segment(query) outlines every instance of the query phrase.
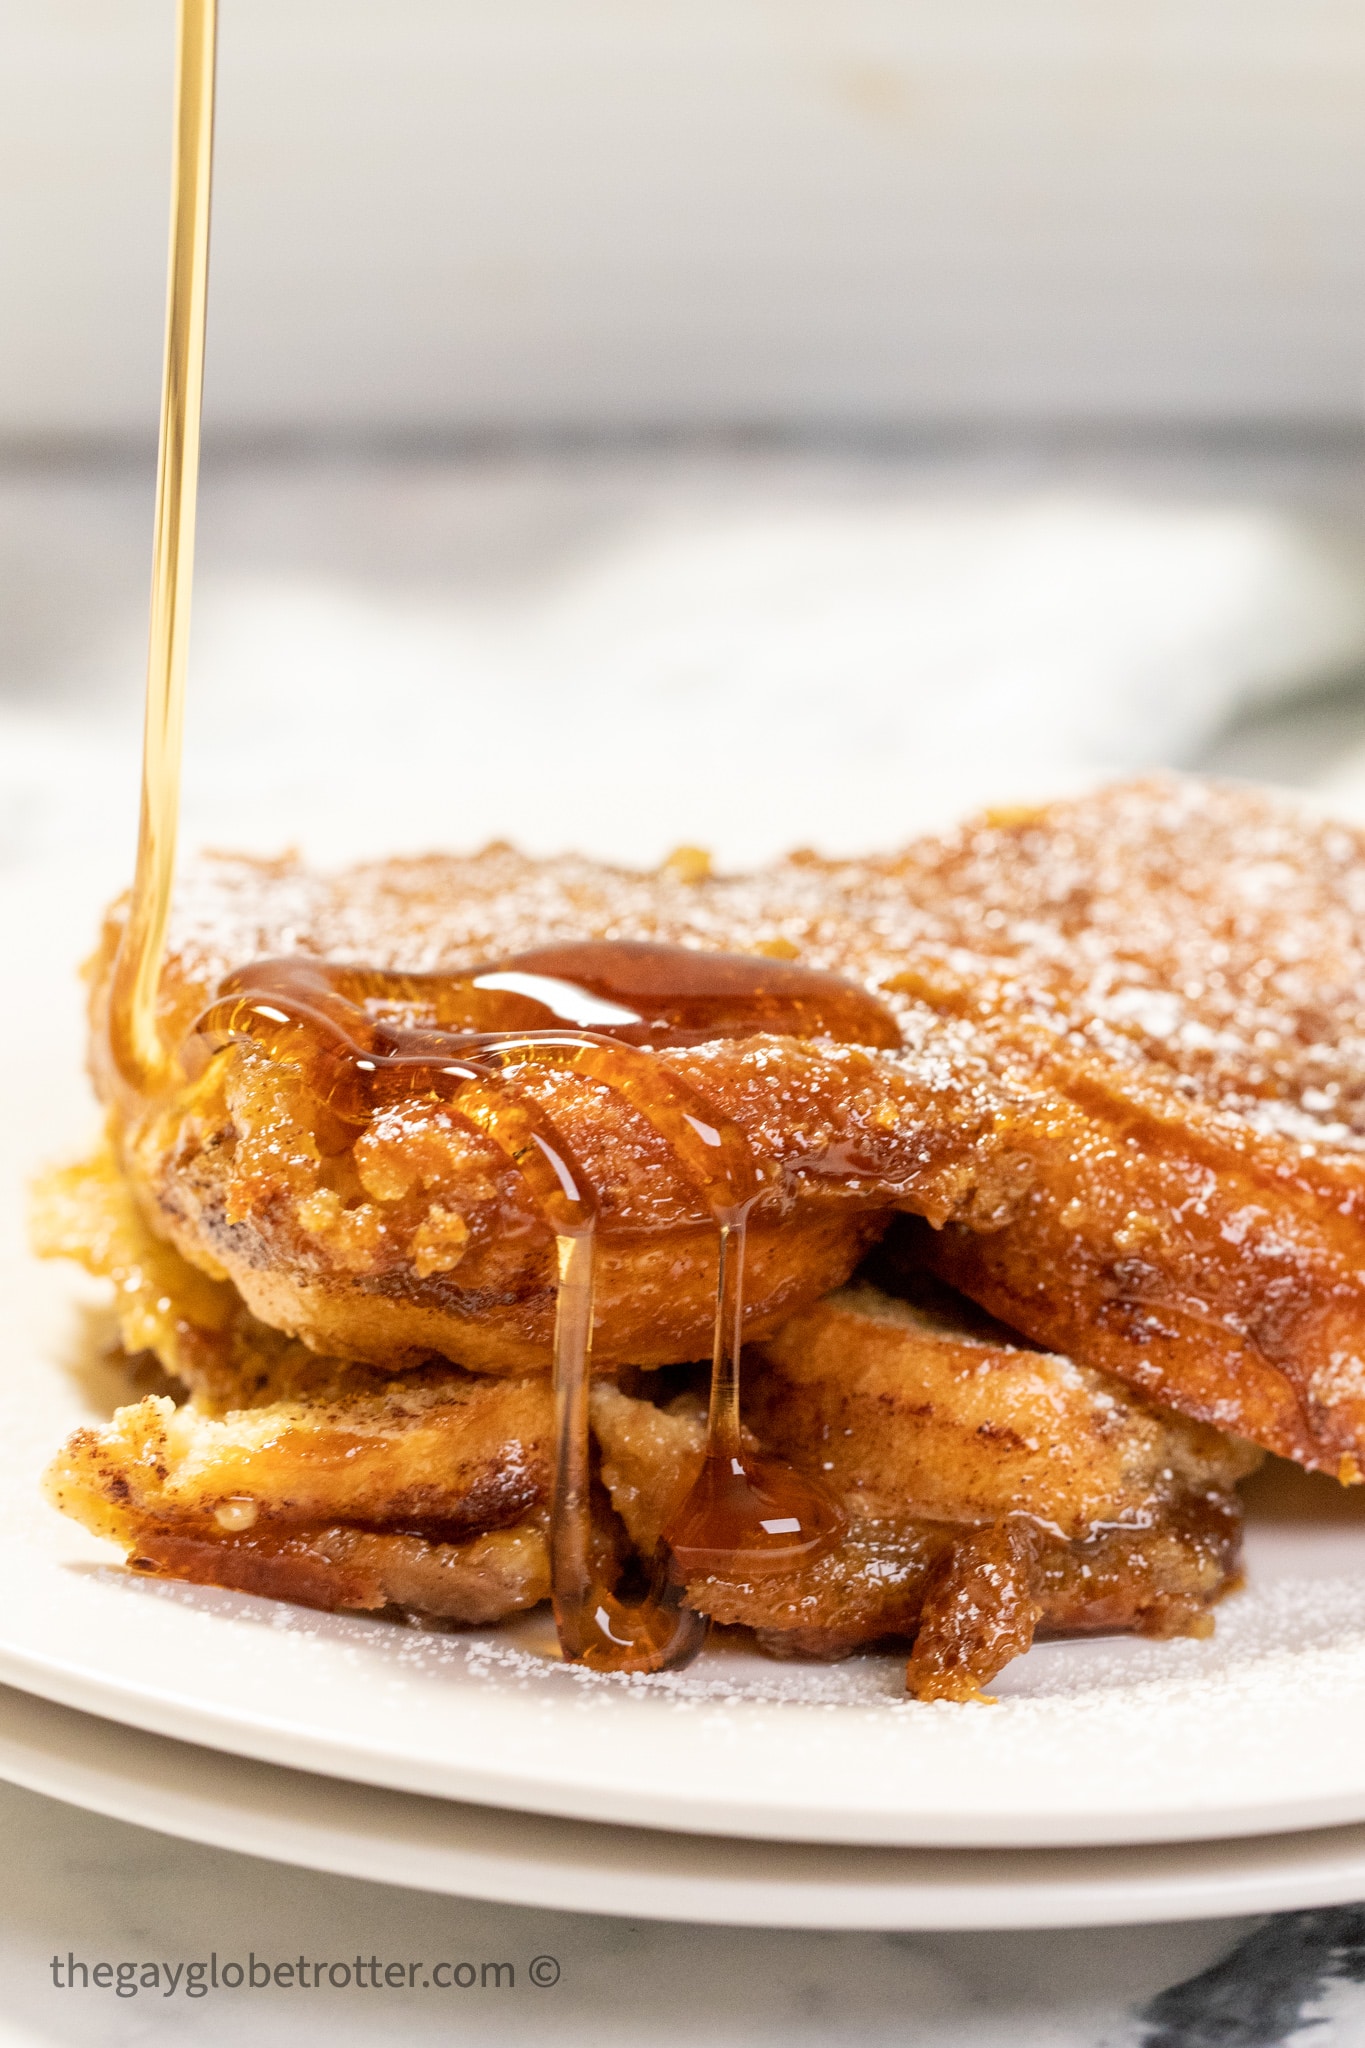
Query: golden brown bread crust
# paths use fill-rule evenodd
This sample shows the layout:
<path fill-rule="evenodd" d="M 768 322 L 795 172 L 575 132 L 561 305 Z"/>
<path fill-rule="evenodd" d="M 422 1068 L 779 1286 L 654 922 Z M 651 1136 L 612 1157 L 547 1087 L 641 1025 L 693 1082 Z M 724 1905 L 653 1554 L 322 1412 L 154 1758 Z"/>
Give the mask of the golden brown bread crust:
<path fill-rule="evenodd" d="M 577 860 L 536 864 L 500 847 L 473 858 L 385 862 L 328 880 L 291 863 L 207 862 L 183 879 L 162 1004 L 170 1037 L 181 1033 L 222 974 L 256 955 L 297 946 L 378 965 L 452 969 L 562 938 L 621 936 L 790 954 L 879 988 L 898 1011 L 906 1053 L 849 1057 L 860 1078 L 814 1082 L 811 1047 L 718 1047 L 676 1056 L 773 1157 L 856 1142 L 905 1179 L 898 1203 L 944 1225 L 927 1250 L 942 1273 L 1028 1336 L 1124 1377 L 1156 1400 L 1348 1477 L 1365 1452 L 1365 842 L 1348 828 L 1315 824 L 1255 792 L 1171 779 L 982 822 L 879 860 L 831 863 L 800 855 L 749 878 L 630 875 Z M 431 1181 L 394 1195 L 381 1157 L 370 1189 L 311 1156 L 306 1113 L 248 1074 L 241 1052 L 216 1102 L 181 1104 L 162 1122 L 123 1119 L 121 1153 L 160 1230 L 209 1271 L 230 1271 L 263 1315 L 315 1341 L 396 1361 L 429 1344 L 479 1367 L 522 1371 L 549 1343 L 549 1243 L 495 1159 L 454 1150 L 438 1123 L 406 1130 L 396 1152 L 433 1159 Z M 611 1204 L 662 1225 L 657 1259 L 625 1242 L 600 1298 L 602 1362 L 652 1362 L 704 1352 L 709 1311 L 703 1220 L 643 1135 L 585 1103 L 575 1131 Z M 756 1334 L 845 1274 L 873 1223 L 806 1185 L 750 1297 Z M 111 919 L 95 978 L 95 1045 L 116 925 Z M 302 1137 L 287 1170 L 275 1175 L 269 1147 L 292 1132 Z M 665 1245 L 682 1261 L 671 1320 Z M 814 1092 L 788 1099 L 804 1073 Z"/>
<path fill-rule="evenodd" d="M 795 1572 L 741 1583 L 714 1577 L 689 1583 L 688 1599 L 721 1622 L 751 1626 L 774 1655 L 833 1656 L 888 1635 L 914 1640 L 909 1686 L 919 1698 L 973 1698 L 1035 1633 L 1127 1629 L 1155 1635 L 1208 1633 L 1210 1608 L 1236 1581 L 1241 1541 L 1235 1483 L 1259 1462 L 1259 1452 L 1197 1423 L 1157 1411 L 1108 1377 L 978 1331 L 969 1318 L 929 1311 L 858 1285 L 797 1316 L 753 1358 L 746 1412 L 758 1441 L 820 1477 L 844 1511 L 847 1531 L 833 1552 Z M 662 1410 L 604 1385 L 592 1397 L 604 1481 L 634 1543 L 647 1552 L 700 1468 L 704 1429 L 700 1400 L 684 1395 Z"/>

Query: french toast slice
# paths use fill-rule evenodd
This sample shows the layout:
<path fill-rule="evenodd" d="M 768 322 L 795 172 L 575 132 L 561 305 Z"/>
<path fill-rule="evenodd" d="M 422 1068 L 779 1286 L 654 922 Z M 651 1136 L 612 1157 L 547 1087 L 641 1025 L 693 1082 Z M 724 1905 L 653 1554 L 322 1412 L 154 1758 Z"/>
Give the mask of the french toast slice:
<path fill-rule="evenodd" d="M 550 1589 L 547 1542 L 552 1402 L 545 1376 L 482 1378 L 438 1360 L 397 1377 L 315 1353 L 254 1318 L 229 1283 L 210 1279 L 151 1233 L 106 1148 L 88 1162 L 50 1172 L 35 1186 L 31 1217 L 35 1247 L 42 1255 L 72 1258 L 112 1285 L 116 1330 L 128 1358 L 148 1357 L 188 1401 L 157 1393 L 117 1411 L 110 1425 L 76 1430 L 44 1476 L 52 1503 L 123 1550 L 132 1569 L 329 1608 L 392 1608 L 463 1623 L 489 1622 L 543 1600 Z"/>
<path fill-rule="evenodd" d="M 1235 1485 L 1261 1462 L 1259 1449 L 1152 1406 L 1117 1381 L 1021 1343 L 933 1283 L 916 1304 L 860 1282 L 799 1313 L 751 1356 L 747 1418 L 757 1440 L 821 1480 L 845 1517 L 842 1540 L 822 1558 L 791 1573 L 741 1580 L 712 1576 L 689 1581 L 688 1601 L 720 1622 L 751 1627 L 773 1655 L 832 1657 L 885 1637 L 912 1641 L 907 1687 L 918 1699 L 978 1699 L 997 1672 L 1041 1633 L 1134 1632 L 1158 1636 L 1209 1634 L 1212 1605 L 1238 1581 L 1241 1520 Z M 683 1394 L 662 1408 L 603 1384 L 592 1395 L 604 1482 L 634 1544 L 647 1555 L 701 1467 L 705 1421 L 700 1397 Z"/>
<path fill-rule="evenodd" d="M 922 1698 L 974 1698 L 1004 1662 L 1027 1647 L 1034 1628 L 1206 1632 L 1209 1607 L 1235 1579 L 1241 1530 L 1233 1483 L 1260 1455 L 1200 1425 L 1157 1413 L 1119 1384 L 1020 1345 L 947 1291 L 918 1307 L 863 1284 L 795 1317 L 749 1364 L 749 1417 L 761 1440 L 818 1475 L 840 1503 L 846 1526 L 837 1547 L 804 1573 L 742 1585 L 706 1578 L 688 1586 L 688 1599 L 721 1621 L 752 1627 L 773 1654 L 830 1657 L 886 1636 L 914 1638 L 910 1686 Z M 44 1479 L 50 1501 L 123 1551 L 132 1570 L 332 1609 L 393 1610 L 424 1620 L 489 1624 L 546 1598 L 552 1401 L 545 1376 L 476 1376 L 439 1360 L 398 1375 L 320 1357 L 255 1321 L 226 1284 L 209 1281 L 148 1232 L 120 1179 L 98 1163 L 51 1177 L 39 1206 L 47 1250 L 73 1254 L 114 1282 L 125 1344 L 147 1343 L 169 1375 L 194 1389 L 183 1404 L 154 1394 L 71 1436 Z M 609 1577 L 632 1547 L 644 1561 L 700 1464 L 705 1422 L 699 1392 L 659 1405 L 600 1382 L 592 1417 L 617 1523 L 598 1517 L 599 1568 Z"/>
<path fill-rule="evenodd" d="M 157 1232 L 209 1275 L 230 1278 L 254 1315 L 325 1352 L 399 1368 L 437 1353 L 477 1370 L 516 1372 L 549 1367 L 558 1272 L 553 1237 L 523 1178 L 492 1138 L 426 1091 L 378 1111 L 359 1133 L 341 1128 L 298 1069 L 249 1043 L 233 1042 L 167 1100 L 132 1099 L 110 1067 L 105 1014 L 122 917 L 115 909 L 92 967 L 92 1061 L 120 1165 Z M 988 1176 L 999 1090 L 971 1057 L 953 1058 L 942 1044 L 881 1059 L 866 1046 L 761 1035 L 659 1049 L 658 1067 L 701 1097 L 703 1113 L 742 1132 L 769 1181 L 748 1219 L 745 1330 L 758 1335 L 845 1279 L 888 1223 L 895 1194 L 911 1188 L 920 1210 L 941 1221 Z M 183 876 L 159 994 L 162 1038 L 179 1047 L 228 974 L 266 953 L 301 952 L 387 971 L 455 973 L 565 938 L 634 937 L 788 958 L 794 950 L 762 902 L 740 919 L 707 913 L 703 886 L 670 870 L 638 877 L 580 861 L 535 862 L 498 846 L 472 858 L 389 862 L 327 878 L 292 863 L 210 858 Z M 718 1253 L 715 1217 L 664 1137 L 625 1095 L 587 1074 L 532 1064 L 517 1070 L 516 1091 L 548 1115 L 597 1198 L 594 1362 L 600 1369 L 685 1362 L 710 1349 Z M 410 1025 L 411 1005 L 373 1003 L 369 1014 Z"/>
<path fill-rule="evenodd" d="M 109 1426 L 77 1430 L 44 1475 L 51 1503 L 121 1549 L 131 1570 L 329 1609 L 400 1609 L 409 1615 L 468 1624 L 490 1623 L 540 1603 L 549 1593 L 546 1496 L 549 1401 L 544 1381 L 477 1380 L 444 1366 L 436 1374 L 386 1381 L 362 1368 L 337 1374 L 329 1398 L 274 1402 L 216 1419 L 157 1395 L 118 1411 Z"/>
<path fill-rule="evenodd" d="M 262 954 L 294 950 L 412 970 L 452 970 L 566 938 L 625 937 L 796 957 L 875 988 L 896 1012 L 905 1046 L 895 1054 L 766 1038 L 662 1053 L 743 1127 L 758 1154 L 786 1174 L 787 1196 L 757 1211 L 752 1230 L 748 1334 L 760 1338 L 846 1277 L 896 1207 L 928 1219 L 921 1258 L 1032 1340 L 1124 1378 L 1154 1400 L 1350 1480 L 1365 1462 L 1365 840 L 1260 792 L 1167 778 L 978 822 L 880 859 L 835 862 L 798 854 L 750 877 L 709 876 L 696 864 L 633 875 L 581 860 L 535 863 L 499 846 L 473 857 L 382 862 L 329 879 L 291 861 L 207 860 L 182 878 L 162 996 L 165 1036 L 176 1043 L 227 972 Z M 258 1317 L 324 1350 L 398 1366 L 436 1352 L 474 1368 L 519 1373 L 548 1363 L 554 1292 L 553 1245 L 510 1169 L 428 1103 L 381 1122 L 346 1152 L 328 1151 L 295 1078 L 248 1046 L 223 1053 L 198 1085 L 156 1112 L 115 1107 L 117 1157 L 157 1230 L 209 1274 L 230 1277 Z M 708 1348 L 715 1233 L 661 1145 L 616 1102 L 587 1086 L 552 1102 L 618 1230 L 601 1244 L 596 1356 L 604 1367 L 680 1362 Z M 113 913 L 93 973 L 94 1048 L 106 1095 L 101 1018 L 121 919 Z M 857 1157 L 863 1177 L 831 1182 L 821 1164 Z"/>

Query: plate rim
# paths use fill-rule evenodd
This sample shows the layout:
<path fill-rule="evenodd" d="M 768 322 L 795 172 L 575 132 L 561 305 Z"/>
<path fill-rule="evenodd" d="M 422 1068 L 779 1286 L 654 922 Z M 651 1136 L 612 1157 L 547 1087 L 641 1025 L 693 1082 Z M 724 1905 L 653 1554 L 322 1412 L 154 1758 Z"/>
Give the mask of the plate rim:
<path fill-rule="evenodd" d="M 209 1847 L 345 1877 L 520 1907 L 727 1926 L 856 1931 L 1032 1930 L 1200 1920 L 1342 1904 L 1365 1891 L 1365 1825 L 1211 1842 L 1073 1849 L 907 1849 L 699 1839 L 667 1831 L 552 1818 L 386 1790 L 249 1759 L 144 1731 L 0 1686 L 0 1779 L 83 1810 Z"/>
<path fill-rule="evenodd" d="M 373 1791 L 561 1823 L 637 1829 L 690 1841 L 826 1849 L 1007 1855 L 1216 1845 L 1326 1831 L 1365 1824 L 1365 1787 L 1347 1799 L 1335 1794 L 1273 1802 L 1240 1813 L 1227 1807 L 1204 1819 L 1187 1805 L 1136 1813 L 1089 1814 L 1076 1821 L 1047 1808 L 1013 1813 L 1004 1828 L 989 1815 L 894 1815 L 880 1827 L 864 1808 L 854 1817 L 844 1808 L 736 1807 L 732 1799 L 673 1801 L 662 1819 L 657 1794 L 541 1776 L 512 1781 L 505 1770 L 443 1769 L 439 1788 L 420 1781 L 431 1762 L 290 1726 L 280 1718 L 209 1708 L 201 1702 L 98 1678 L 68 1664 L 18 1654 L 0 1640 L 0 1687 L 138 1734 L 209 1751 L 215 1755 Z"/>

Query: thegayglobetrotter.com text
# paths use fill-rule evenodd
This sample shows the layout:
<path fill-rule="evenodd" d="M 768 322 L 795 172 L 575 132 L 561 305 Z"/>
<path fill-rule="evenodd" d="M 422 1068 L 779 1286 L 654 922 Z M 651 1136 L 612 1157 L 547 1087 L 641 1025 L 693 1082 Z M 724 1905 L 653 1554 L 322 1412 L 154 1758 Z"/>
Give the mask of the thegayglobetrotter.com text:
<path fill-rule="evenodd" d="M 90 1990 L 122 1997 L 198 1998 L 271 1989 L 312 1992 L 326 1990 L 364 1994 L 418 1990 L 462 1994 L 509 1992 L 526 1986 L 545 1991 L 560 1983 L 561 1967 L 556 1957 L 542 1954 L 518 1962 L 453 1956 L 420 1961 L 366 1955 L 320 1959 L 306 1955 L 282 1958 L 249 1952 L 246 1957 L 218 1955 L 170 1962 L 162 1960 L 103 1959 L 69 1952 L 51 1957 L 52 1984 L 59 1990 Z"/>

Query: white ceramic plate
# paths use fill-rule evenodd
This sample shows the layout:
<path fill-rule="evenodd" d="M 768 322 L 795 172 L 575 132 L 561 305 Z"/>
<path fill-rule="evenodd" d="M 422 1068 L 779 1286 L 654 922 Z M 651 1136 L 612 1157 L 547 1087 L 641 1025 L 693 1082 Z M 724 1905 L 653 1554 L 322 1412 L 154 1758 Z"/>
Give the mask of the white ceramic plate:
<path fill-rule="evenodd" d="M 741 1926 L 924 1930 L 1090 1926 L 1242 1915 L 1344 1903 L 1365 1893 L 1365 1826 L 1221 1842 L 1137 1847 L 1000 1851 L 874 1848 L 744 1841 L 555 1819 L 403 1794 L 268 1765 L 151 1735 L 0 1687 L 0 1777 L 81 1807 L 193 1841 L 338 1874 L 517 1905 Z"/>
<path fill-rule="evenodd" d="M 832 1668 L 796 1667 L 722 1651 L 675 1677 L 621 1682 L 567 1670 L 547 1656 L 545 1628 L 436 1637 L 360 1617 L 320 1615 L 229 1593 L 128 1578 L 105 1549 L 38 1499 L 37 1474 L 67 1429 L 99 1408 L 98 1395 L 63 1363 L 77 1354 L 78 1304 L 90 1291 L 73 1273 L 36 1266 L 23 1249 L 21 1180 L 30 1165 L 87 1135 L 93 1120 L 79 1076 L 80 1021 L 72 964 L 93 896 L 91 878 L 44 875 L 24 891 L 0 889 L 13 985 L 0 993 L 0 1141 L 3 1145 L 3 1370 L 0 1374 L 0 1680 L 143 1729 L 277 1764 L 449 1799 L 638 1826 L 807 1842 L 1004 1847 L 1184 1841 L 1365 1820 L 1365 1522 L 1261 1526 L 1252 1532 L 1248 1591 L 1225 1604 L 1213 1642 L 1043 1645 L 1005 1674 L 998 1708 L 921 1707 L 902 1698 L 898 1662 L 875 1657 Z"/>

